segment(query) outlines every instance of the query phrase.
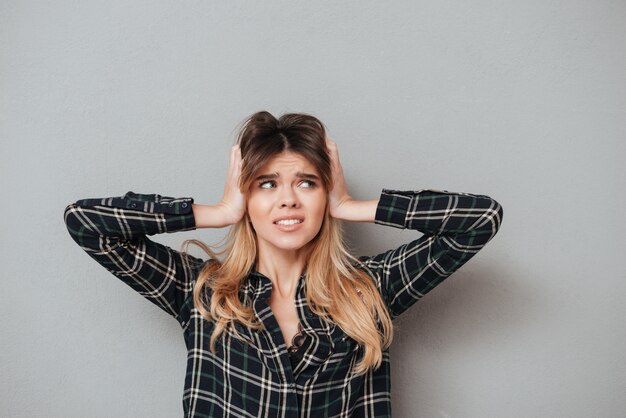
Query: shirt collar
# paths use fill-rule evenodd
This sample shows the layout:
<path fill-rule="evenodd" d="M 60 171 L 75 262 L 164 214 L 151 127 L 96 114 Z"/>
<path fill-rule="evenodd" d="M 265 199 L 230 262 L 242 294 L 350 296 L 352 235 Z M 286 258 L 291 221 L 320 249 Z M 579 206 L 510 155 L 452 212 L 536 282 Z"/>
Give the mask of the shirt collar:
<path fill-rule="evenodd" d="M 254 300 L 260 297 L 268 298 L 271 296 L 272 284 L 271 280 L 266 276 L 258 271 L 256 264 L 254 264 L 245 282 L 241 286 L 242 290 Z M 306 274 L 306 270 L 302 273 L 298 280 L 303 280 Z"/>

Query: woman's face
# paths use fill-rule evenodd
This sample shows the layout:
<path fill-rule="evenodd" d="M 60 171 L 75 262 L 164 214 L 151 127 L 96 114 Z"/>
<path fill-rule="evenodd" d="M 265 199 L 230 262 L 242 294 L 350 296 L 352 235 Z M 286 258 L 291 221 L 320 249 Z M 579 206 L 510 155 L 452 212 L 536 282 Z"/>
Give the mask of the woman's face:
<path fill-rule="evenodd" d="M 303 157 L 290 151 L 285 151 L 272 159 L 259 170 L 251 186 L 247 202 L 247 211 L 257 236 L 258 248 L 271 251 L 278 250 L 299 250 L 308 243 L 318 234 L 324 217 L 327 200 L 327 196 L 315 167 Z M 283 219 L 291 220 L 284 224 L 276 222 Z"/>

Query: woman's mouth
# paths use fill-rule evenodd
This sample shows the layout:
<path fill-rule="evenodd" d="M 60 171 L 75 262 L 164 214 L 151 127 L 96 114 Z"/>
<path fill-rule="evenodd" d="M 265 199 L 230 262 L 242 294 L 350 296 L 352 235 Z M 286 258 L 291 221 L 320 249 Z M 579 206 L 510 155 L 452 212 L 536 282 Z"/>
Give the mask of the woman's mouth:
<path fill-rule="evenodd" d="M 304 222 L 300 219 L 285 219 L 287 220 L 282 220 L 275 222 L 276 224 L 285 225 L 291 225 Z"/>
<path fill-rule="evenodd" d="M 274 225 L 280 230 L 286 232 L 294 231 L 300 228 L 302 225 L 304 221 L 303 219 L 285 219 L 274 222 Z"/>

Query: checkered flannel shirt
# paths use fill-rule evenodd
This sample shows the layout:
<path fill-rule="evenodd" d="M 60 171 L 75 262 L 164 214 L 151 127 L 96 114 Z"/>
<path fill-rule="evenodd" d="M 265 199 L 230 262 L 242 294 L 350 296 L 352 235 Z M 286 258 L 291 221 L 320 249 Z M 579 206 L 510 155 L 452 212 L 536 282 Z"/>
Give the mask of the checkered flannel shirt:
<path fill-rule="evenodd" d="M 292 366 L 280 328 L 268 304 L 272 289 L 271 281 L 253 268 L 240 289 L 242 302 L 252 305 L 257 316 L 265 326 L 265 330 L 250 330 L 238 324 L 237 328 L 247 341 L 238 340 L 230 330 L 222 335 L 215 354 L 209 351 L 209 340 L 214 324 L 205 320 L 194 306 L 192 293 L 196 277 L 206 261 L 178 251 L 149 239 L 150 235 L 196 229 L 191 197 L 174 198 L 155 194 L 140 194 L 129 191 L 124 196 L 78 200 L 65 208 L 64 220 L 71 237 L 92 258 L 144 297 L 175 318 L 181 325 L 188 353 L 183 398 L 184 417 L 391 417 L 391 388 L 389 350 L 384 350 L 382 366 L 358 377 L 351 372 L 364 350 L 337 325 L 320 320 L 305 303 L 306 281 L 304 275 L 299 278 L 295 302 L 300 322 L 310 341 L 296 364 Z M 419 231 L 424 235 L 405 244 L 374 256 L 359 256 L 360 265 L 373 279 L 393 318 L 397 317 L 473 257 L 497 232 L 503 219 L 503 210 L 500 204 L 489 196 L 428 189 L 409 191 L 383 189 L 375 214 L 375 224 Z"/>

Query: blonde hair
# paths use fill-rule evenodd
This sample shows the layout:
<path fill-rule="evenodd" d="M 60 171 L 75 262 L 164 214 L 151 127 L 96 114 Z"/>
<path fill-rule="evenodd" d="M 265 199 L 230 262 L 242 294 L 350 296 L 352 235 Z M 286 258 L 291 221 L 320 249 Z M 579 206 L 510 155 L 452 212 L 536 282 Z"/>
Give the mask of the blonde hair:
<path fill-rule="evenodd" d="M 337 324 L 344 332 L 364 348 L 362 357 L 355 367 L 354 372 L 361 375 L 371 368 L 377 369 L 382 362 L 383 352 L 391 343 L 393 336 L 393 324 L 386 305 L 382 299 L 373 279 L 364 271 L 354 266 L 360 262 L 347 251 L 341 221 L 331 217 L 327 205 L 320 231 L 306 246 L 308 257 L 305 276 L 306 286 L 306 301 L 310 309 L 323 320 Z M 206 252 L 210 260 L 199 273 L 193 292 L 194 306 L 208 321 L 215 320 L 215 326 L 210 339 L 210 350 L 215 354 L 215 342 L 228 327 L 235 336 L 241 337 L 235 326 L 236 321 L 252 329 L 263 329 L 263 323 L 257 320 L 252 306 L 245 306 L 239 296 L 240 287 L 251 271 L 256 261 L 257 253 L 256 235 L 247 213 L 239 222 L 231 226 L 227 236 L 224 250 L 217 252 L 202 242 L 194 239 L 186 240 L 183 244 L 185 251 L 190 243 L 196 245 Z M 243 162 L 239 186 L 244 194 L 248 191 L 256 172 L 275 155 L 287 150 L 302 155 L 317 168 L 326 191 L 331 186 L 330 159 L 325 143 L 325 130 L 323 125 L 315 116 L 299 113 L 285 114 L 278 120 L 267 112 L 262 111 L 254 114 L 247 119 L 238 136 Z M 223 261 L 218 261 L 218 255 L 227 254 Z"/>

